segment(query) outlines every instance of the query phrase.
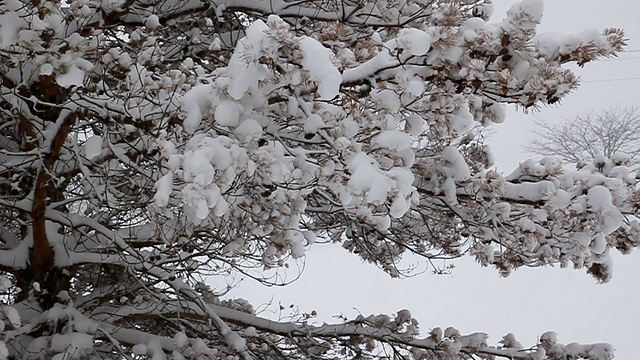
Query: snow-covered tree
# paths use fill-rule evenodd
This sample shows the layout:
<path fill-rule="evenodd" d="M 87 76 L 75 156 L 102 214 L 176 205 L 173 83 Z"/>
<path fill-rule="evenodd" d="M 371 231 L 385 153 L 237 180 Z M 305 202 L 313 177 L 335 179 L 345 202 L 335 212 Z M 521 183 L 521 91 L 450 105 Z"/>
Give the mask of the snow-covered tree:
<path fill-rule="evenodd" d="M 635 107 L 614 107 L 596 112 L 591 112 L 556 121 L 548 119 L 540 119 L 537 123 L 536 138 L 526 145 L 525 149 L 534 154 L 545 156 L 555 156 L 566 162 L 582 166 L 585 162 L 589 162 L 598 157 L 611 158 L 619 154 L 629 159 L 634 166 L 638 164 L 640 151 L 640 111 Z"/>
<path fill-rule="evenodd" d="M 396 265 L 407 252 L 432 260 L 468 255 L 506 275 L 515 268 L 558 264 L 583 268 L 602 282 L 611 278 L 610 248 L 627 252 L 640 244 L 640 224 L 634 220 L 640 195 L 622 159 L 603 160 L 569 173 L 554 159 L 524 163 L 508 177 L 491 170 L 492 156 L 478 136 L 478 128 L 505 121 L 504 103 L 528 108 L 553 104 L 576 88 L 580 80 L 562 65 L 615 56 L 625 44 L 622 30 L 589 31 L 563 37 L 535 33 L 542 16 L 541 0 L 524 0 L 514 5 L 501 20 L 490 22 L 491 2 L 486 0 L 215 0 L 76 0 L 71 2 L 5 0 L 0 3 L 0 259 L 2 301 L 0 359 L 123 359 L 366 359 L 375 358 L 444 359 L 609 359 L 614 351 L 609 344 L 562 345 L 551 332 L 542 335 L 538 344 L 524 348 L 510 333 L 491 347 L 484 333 L 463 335 L 453 328 L 422 333 L 409 311 L 351 319 L 335 324 L 314 324 L 309 315 L 287 323 L 261 318 L 246 301 L 222 298 L 206 285 L 206 278 L 244 275 L 265 280 L 272 271 L 289 266 L 321 243 L 336 243 L 394 276 L 403 275 Z"/>

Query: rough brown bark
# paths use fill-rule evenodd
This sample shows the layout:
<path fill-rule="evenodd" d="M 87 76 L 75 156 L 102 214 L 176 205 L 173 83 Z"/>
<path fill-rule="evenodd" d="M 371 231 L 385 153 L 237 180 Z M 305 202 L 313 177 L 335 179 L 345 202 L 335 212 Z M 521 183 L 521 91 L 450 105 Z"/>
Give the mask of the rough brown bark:
<path fill-rule="evenodd" d="M 18 286 L 22 288 L 22 292 L 18 296 L 18 301 L 28 296 L 30 287 L 36 282 L 40 285 L 42 292 L 37 294 L 39 302 L 43 309 L 48 309 L 56 302 L 56 298 L 60 291 L 69 289 L 69 276 L 64 274 L 63 269 L 55 267 L 55 254 L 48 237 L 46 222 L 46 211 L 49 203 L 62 199 L 64 190 L 53 177 L 52 173 L 68 135 L 76 122 L 78 116 L 74 113 L 70 113 L 64 120 L 48 146 L 40 146 L 48 150 L 44 155 L 42 163 L 36 174 L 33 189 L 33 202 L 31 210 L 31 235 L 34 240 L 29 252 L 29 260 L 27 268 L 17 276 Z M 59 104 L 64 91 L 55 84 L 49 81 L 40 81 L 37 89 L 42 99 L 48 101 L 55 100 Z M 60 113 L 60 108 L 52 108 L 47 111 L 43 117 L 46 123 L 52 123 L 58 120 Z"/>

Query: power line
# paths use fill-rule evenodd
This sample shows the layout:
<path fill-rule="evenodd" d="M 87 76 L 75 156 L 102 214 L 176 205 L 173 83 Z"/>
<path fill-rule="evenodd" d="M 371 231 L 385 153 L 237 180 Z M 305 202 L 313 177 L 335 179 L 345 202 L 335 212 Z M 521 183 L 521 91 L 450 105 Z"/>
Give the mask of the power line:
<path fill-rule="evenodd" d="M 615 58 L 611 58 L 599 60 L 600 61 L 612 61 L 629 60 L 635 60 L 640 59 L 640 56 L 635 56 L 631 57 Z"/>
<path fill-rule="evenodd" d="M 584 84 L 595 83 L 610 82 L 629 81 L 633 81 L 640 80 L 640 77 L 628 77 L 626 78 L 614 78 L 610 79 L 590 80 L 583 81 L 580 83 Z M 636 60 L 640 59 L 640 56 L 635 56 L 631 57 L 623 58 L 617 58 L 603 59 L 600 61 L 608 61 L 631 60 Z M 629 50 L 623 50 L 622 53 L 639 53 L 640 49 L 631 49 Z"/>
<path fill-rule="evenodd" d="M 585 83 L 595 83 L 606 82 L 625 81 L 640 80 L 640 77 L 630 77 L 626 78 L 618 78 L 610 79 L 592 80 L 582 81 L 583 85 Z"/>

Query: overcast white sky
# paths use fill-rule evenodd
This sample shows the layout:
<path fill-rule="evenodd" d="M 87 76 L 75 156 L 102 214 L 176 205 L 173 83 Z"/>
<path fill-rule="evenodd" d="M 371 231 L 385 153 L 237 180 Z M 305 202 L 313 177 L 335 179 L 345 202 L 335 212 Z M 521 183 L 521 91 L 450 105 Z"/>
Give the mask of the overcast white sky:
<path fill-rule="evenodd" d="M 410 279 L 392 279 L 371 265 L 362 264 L 358 258 L 337 246 L 317 245 L 309 251 L 304 272 L 300 279 L 288 286 L 279 288 L 264 288 L 246 281 L 229 295 L 248 299 L 256 306 L 271 300 L 276 304 L 294 304 L 302 311 L 317 310 L 322 321 L 330 321 L 332 316 L 341 313 L 351 317 L 361 313 L 391 313 L 406 307 L 419 320 L 424 334 L 434 327 L 455 326 L 464 333 L 483 331 L 489 333 L 491 344 L 496 344 L 505 333 L 512 332 L 526 346 L 535 344 L 537 336 L 548 330 L 557 331 L 561 342 L 608 342 L 615 345 L 617 359 L 637 359 L 637 336 L 640 332 L 640 256 L 637 252 L 628 256 L 615 255 L 613 281 L 601 286 L 582 270 L 552 268 L 519 270 L 506 279 L 500 278 L 495 270 L 478 267 L 470 258 L 456 261 L 456 268 L 452 276 L 436 276 L 426 273 Z M 542 31 L 573 33 L 590 28 L 623 27 L 630 41 L 622 60 L 602 61 L 577 71 L 585 83 L 574 93 L 559 106 L 545 109 L 534 115 L 553 119 L 617 105 L 640 105 L 640 6 L 629 0 L 546 0 Z M 528 157 L 520 147 L 531 138 L 534 117 L 512 111 L 506 122 L 496 127 L 491 143 L 500 171 L 509 172 Z M 494 20 L 501 18 L 514 1 L 508 0 L 495 0 Z M 607 80 L 636 78 L 637 79 L 611 81 Z M 277 314 L 263 314 L 273 317 Z"/>

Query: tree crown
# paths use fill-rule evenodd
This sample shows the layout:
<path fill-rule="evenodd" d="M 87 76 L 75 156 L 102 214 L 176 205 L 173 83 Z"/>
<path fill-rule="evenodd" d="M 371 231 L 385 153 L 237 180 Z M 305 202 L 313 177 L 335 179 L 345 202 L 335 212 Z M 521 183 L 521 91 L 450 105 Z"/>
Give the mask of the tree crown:
<path fill-rule="evenodd" d="M 317 242 L 335 242 L 394 276 L 403 274 L 396 263 L 407 251 L 431 260 L 469 255 L 506 275 L 517 267 L 559 264 L 585 269 L 602 282 L 611 277 L 609 250 L 614 247 L 626 252 L 638 246 L 637 193 L 623 158 L 601 159 L 575 172 L 566 172 L 555 159 L 524 163 L 508 177 L 491 170 L 492 155 L 479 136 L 478 127 L 505 121 L 505 103 L 529 108 L 555 103 L 578 86 L 579 79 L 562 65 L 615 56 L 626 43 L 621 29 L 608 29 L 558 38 L 535 33 L 542 16 L 541 0 L 525 0 L 513 5 L 502 21 L 490 22 L 491 1 L 265 1 L 221 0 L 111 1 L 77 0 L 72 2 L 11 0 L 0 3 L 0 222 L 0 270 L 5 273 L 4 342 L 0 343 L 0 358 L 261 358 L 374 358 L 388 354 L 417 359 L 461 358 L 562 359 L 573 357 L 608 359 L 613 353 L 611 345 L 561 345 L 553 333 L 544 334 L 536 346 L 524 350 L 511 334 L 504 337 L 501 347 L 488 347 L 486 334 L 463 335 L 453 328 L 435 330 L 420 338 L 418 323 L 406 309 L 396 314 L 362 317 L 332 325 L 311 325 L 307 316 L 289 324 L 262 319 L 245 300 L 223 300 L 204 283 L 206 277 L 239 274 L 261 279 L 268 270 L 287 266 Z"/>

